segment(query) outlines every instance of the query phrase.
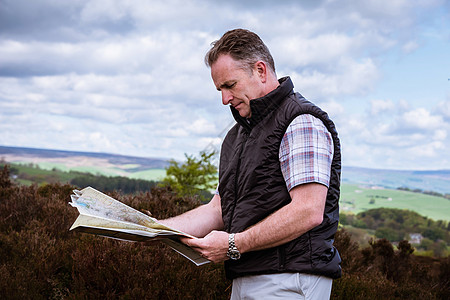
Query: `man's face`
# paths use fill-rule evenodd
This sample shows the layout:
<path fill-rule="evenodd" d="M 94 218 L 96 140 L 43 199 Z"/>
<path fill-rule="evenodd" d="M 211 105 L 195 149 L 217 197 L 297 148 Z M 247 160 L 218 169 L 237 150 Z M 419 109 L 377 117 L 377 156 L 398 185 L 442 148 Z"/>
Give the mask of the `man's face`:
<path fill-rule="evenodd" d="M 241 64 L 229 55 L 224 54 L 219 56 L 216 62 L 211 65 L 211 75 L 214 83 L 218 91 L 222 92 L 222 101 L 224 105 L 231 105 L 238 111 L 241 117 L 249 118 L 251 116 L 250 101 L 265 95 L 262 83 L 256 67 L 251 72 L 248 70 L 244 70 Z"/>

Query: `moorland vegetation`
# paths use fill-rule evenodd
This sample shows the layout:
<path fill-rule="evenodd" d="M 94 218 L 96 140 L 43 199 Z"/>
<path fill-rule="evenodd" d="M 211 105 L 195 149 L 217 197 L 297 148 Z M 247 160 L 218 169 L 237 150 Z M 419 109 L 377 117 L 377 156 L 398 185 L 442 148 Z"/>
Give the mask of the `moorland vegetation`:
<path fill-rule="evenodd" d="M 230 283 L 225 277 L 221 264 L 213 264 L 197 267 L 164 245 L 157 243 L 131 243 L 68 231 L 78 212 L 67 204 L 75 185 L 56 183 L 20 185 L 11 180 L 9 168 L 6 164 L 0 173 L 0 279 L 0 293 L 3 299 L 229 299 Z M 450 257 L 415 256 L 413 246 L 404 239 L 395 247 L 386 239 L 374 239 L 362 247 L 352 240 L 351 236 L 344 228 L 337 232 L 335 243 L 342 257 L 343 277 L 334 281 L 331 299 L 450 299 Z M 156 186 L 145 192 L 124 193 L 117 191 L 108 192 L 109 195 L 141 211 L 152 212 L 155 218 L 164 218 L 178 214 L 201 204 L 197 196 L 180 196 L 170 187 Z"/>

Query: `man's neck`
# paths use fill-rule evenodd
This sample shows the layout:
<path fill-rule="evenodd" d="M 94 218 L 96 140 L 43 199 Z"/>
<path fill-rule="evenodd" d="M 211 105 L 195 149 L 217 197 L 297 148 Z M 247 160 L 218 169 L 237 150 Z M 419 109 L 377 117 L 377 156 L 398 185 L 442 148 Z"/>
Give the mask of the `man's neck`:
<path fill-rule="evenodd" d="M 276 74 L 273 74 L 270 72 L 267 79 L 265 93 L 266 95 L 276 89 L 280 84 L 276 76 Z"/>

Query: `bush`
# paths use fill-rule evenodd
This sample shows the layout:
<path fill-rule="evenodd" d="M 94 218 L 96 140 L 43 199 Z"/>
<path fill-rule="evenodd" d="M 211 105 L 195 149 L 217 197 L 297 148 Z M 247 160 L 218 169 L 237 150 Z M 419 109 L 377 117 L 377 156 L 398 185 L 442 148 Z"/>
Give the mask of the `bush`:
<path fill-rule="evenodd" d="M 166 176 L 163 180 L 160 186 L 169 186 L 178 193 L 179 196 L 193 196 L 197 195 L 201 200 L 206 201 L 211 199 L 212 195 L 209 191 L 216 188 L 217 180 L 218 182 L 217 171 L 217 167 L 212 162 L 217 153 L 214 151 L 210 152 L 200 151 L 200 157 L 196 158 L 194 156 L 185 154 L 186 160 L 184 163 L 180 164 L 174 160 L 170 160 L 170 166 L 166 170 Z"/>
<path fill-rule="evenodd" d="M 210 264 L 198 267 L 162 244 L 147 244 L 124 242 L 85 234 L 70 232 L 69 228 L 78 215 L 77 210 L 68 205 L 73 185 L 50 184 L 39 187 L 35 185 L 27 187 L 17 186 L 10 182 L 8 171 L 4 169 L 0 181 L 0 290 L 1 299 L 212 299 L 229 299 L 231 281 L 225 279 L 222 264 Z M 343 277 L 333 282 L 332 299 L 449 299 L 450 258 L 421 257 L 412 255 L 413 249 L 407 241 L 400 242 L 396 251 L 388 240 L 374 240 L 362 251 L 344 229 L 336 234 L 335 244 L 342 258 Z M 176 215 L 199 205 L 199 201 L 192 197 L 176 197 L 172 191 L 166 188 L 154 188 L 150 192 L 128 195 L 112 191 L 109 195 L 141 211 L 152 211 L 157 219 Z"/>
<path fill-rule="evenodd" d="M 70 232 L 69 228 L 78 215 L 77 210 L 69 206 L 70 195 L 75 187 L 68 185 L 53 184 L 40 187 L 35 185 L 27 187 L 4 184 L 0 188 L 0 279 L 0 293 L 3 299 L 53 299 L 57 298 L 90 299 L 228 299 L 230 282 L 225 279 L 223 268 L 218 263 L 197 267 L 175 252 L 162 244 L 147 245 L 142 243 L 124 242 L 85 234 Z M 129 205 L 138 209 L 158 213 L 155 217 L 162 218 L 181 213 L 200 204 L 192 198 L 176 198 L 168 189 L 155 189 L 150 192 L 133 195 L 121 196 L 116 193 L 110 195 Z M 0 180 L 9 181 L 4 176 Z"/>
<path fill-rule="evenodd" d="M 358 245 L 352 241 L 351 236 L 343 229 L 337 232 L 335 244 L 341 255 L 342 261 L 343 277 L 333 282 L 332 299 L 449 299 L 450 293 L 448 286 L 450 273 L 448 269 L 450 258 L 439 258 L 423 257 L 412 255 L 414 248 L 406 241 L 400 241 L 397 251 L 387 239 L 371 240 L 368 247 L 359 250 Z"/>

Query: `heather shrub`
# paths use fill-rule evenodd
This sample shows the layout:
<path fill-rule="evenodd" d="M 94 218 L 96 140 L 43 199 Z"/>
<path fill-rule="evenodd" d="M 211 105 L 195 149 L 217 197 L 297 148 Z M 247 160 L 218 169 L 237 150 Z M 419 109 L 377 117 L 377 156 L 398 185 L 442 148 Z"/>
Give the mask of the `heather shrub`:
<path fill-rule="evenodd" d="M 332 299 L 449 299 L 450 295 L 449 282 L 449 258 L 431 258 L 412 255 L 414 248 L 406 241 L 402 241 L 398 245 L 396 250 L 387 239 L 371 240 L 366 248 L 360 250 L 356 242 L 351 241 L 351 236 L 344 230 L 337 231 L 335 244 L 340 252 L 342 260 L 343 277 L 333 282 Z"/>
<path fill-rule="evenodd" d="M 0 279 L 0 295 L 5 299 L 209 299 L 228 299 L 230 283 L 224 277 L 222 266 L 213 264 L 197 267 L 193 264 L 163 244 L 157 243 L 149 245 L 141 243 L 125 242 L 68 231 L 78 214 L 77 210 L 68 205 L 74 187 L 69 185 L 51 184 L 40 187 L 34 186 L 25 187 L 11 185 L 3 175 L 0 190 Z M 110 193 L 110 195 L 139 210 L 155 212 L 154 217 L 161 218 L 181 213 L 198 205 L 198 201 L 192 198 L 177 199 L 168 189 L 159 188 L 146 193 L 122 196 L 117 193 Z"/>
<path fill-rule="evenodd" d="M 39 187 L 35 185 L 27 187 L 12 184 L 8 176 L 8 170 L 4 168 L 0 178 L 0 291 L 1 299 L 229 299 L 231 282 L 225 279 L 222 264 L 213 264 L 197 267 L 183 257 L 159 242 L 150 244 L 126 242 L 68 231 L 78 214 L 77 210 L 68 205 L 74 187 L 70 185 L 50 184 Z M 362 250 L 344 229 L 336 234 L 335 244 L 342 257 L 343 277 L 333 282 L 332 299 L 449 299 L 450 258 L 421 257 L 413 255 L 414 250 L 408 242 L 402 242 L 395 248 L 386 240 L 373 240 Z M 149 192 L 125 195 L 115 191 L 107 194 L 143 212 L 150 213 L 157 218 L 163 218 L 179 214 L 200 204 L 197 198 L 189 197 L 179 197 L 168 188 L 154 188 Z"/>

